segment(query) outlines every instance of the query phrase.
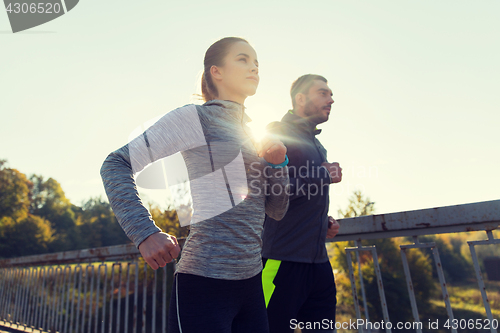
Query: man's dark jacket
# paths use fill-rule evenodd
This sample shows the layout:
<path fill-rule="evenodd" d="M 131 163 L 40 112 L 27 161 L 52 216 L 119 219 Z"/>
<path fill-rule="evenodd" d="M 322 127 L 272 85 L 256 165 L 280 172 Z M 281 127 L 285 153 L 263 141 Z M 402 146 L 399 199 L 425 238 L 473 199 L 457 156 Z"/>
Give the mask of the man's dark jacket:
<path fill-rule="evenodd" d="M 277 135 L 287 148 L 287 155 L 289 159 L 290 194 L 288 211 L 282 220 L 277 221 L 266 215 L 262 237 L 263 241 L 263 258 L 306 263 L 321 263 L 329 261 L 325 245 L 328 222 L 329 190 L 330 176 L 327 169 L 320 164 L 327 161 L 327 151 L 315 136 L 322 131 L 316 128 L 315 124 L 304 118 L 298 116 L 289 111 L 280 122 L 275 122 L 268 125 L 268 130 Z"/>

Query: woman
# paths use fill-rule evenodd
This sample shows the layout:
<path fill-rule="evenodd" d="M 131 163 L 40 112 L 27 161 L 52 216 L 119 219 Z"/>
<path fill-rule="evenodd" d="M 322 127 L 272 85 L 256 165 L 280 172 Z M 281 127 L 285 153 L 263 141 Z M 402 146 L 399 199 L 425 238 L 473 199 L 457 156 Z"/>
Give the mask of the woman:
<path fill-rule="evenodd" d="M 289 182 L 285 146 L 278 140 L 267 137 L 257 152 L 246 124 L 249 120 L 243 105 L 247 97 L 255 94 L 259 81 L 257 56 L 254 50 L 245 39 L 230 37 L 221 39 L 212 45 L 205 54 L 202 93 L 206 103 L 200 106 L 188 105 L 169 112 L 137 138 L 108 156 L 100 170 L 108 198 L 119 222 L 129 238 L 136 244 L 147 263 L 154 269 L 164 266 L 179 255 L 180 250 L 175 237 L 161 232 L 139 199 L 133 176 L 150 163 L 180 151 L 185 161 L 189 176 L 194 209 L 190 232 L 183 249 L 182 257 L 177 266 L 169 314 L 169 332 L 215 332 L 268 332 L 266 312 L 261 283 L 261 234 L 265 213 L 278 221 L 285 215 L 288 205 L 287 187 Z"/>

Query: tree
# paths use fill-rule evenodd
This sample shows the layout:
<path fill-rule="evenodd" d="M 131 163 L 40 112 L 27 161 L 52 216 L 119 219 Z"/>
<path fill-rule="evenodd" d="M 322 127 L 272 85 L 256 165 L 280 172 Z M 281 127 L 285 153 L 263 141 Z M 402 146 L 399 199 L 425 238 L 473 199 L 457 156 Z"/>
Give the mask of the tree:
<path fill-rule="evenodd" d="M 0 219 L 0 257 L 8 258 L 22 256 L 47 253 L 51 242 L 53 238 L 53 231 L 48 221 L 35 215 L 30 214 L 19 222 L 9 217 L 4 217 Z"/>
<path fill-rule="evenodd" d="M 176 188 L 174 194 L 167 199 L 167 207 L 164 211 L 157 205 L 152 202 L 148 202 L 149 209 L 154 221 L 162 231 L 175 236 L 178 238 L 184 238 L 188 236 L 189 232 L 189 226 L 181 227 L 180 222 L 180 218 L 183 220 L 190 221 L 192 216 L 191 199 L 189 184 L 185 182 Z"/>
<path fill-rule="evenodd" d="M 115 216 L 112 211 L 110 204 L 102 199 L 100 196 L 96 198 L 91 198 L 80 208 L 75 206 L 72 210 L 76 211 L 79 234 L 84 235 L 81 240 L 83 247 L 96 247 L 109 246 L 129 243 L 130 241 L 117 221 Z"/>
<path fill-rule="evenodd" d="M 471 264 L 463 255 L 460 250 L 461 245 L 457 238 L 451 238 L 450 235 L 432 235 L 430 236 L 420 236 L 420 242 L 424 243 L 435 242 L 438 249 L 443 271 L 445 276 L 446 282 L 464 282 L 474 277 L 474 270 Z M 438 279 L 437 268 L 436 268 L 434 256 L 431 257 L 432 263 L 432 274 L 434 279 Z"/>
<path fill-rule="evenodd" d="M 176 236 L 176 238 L 184 238 L 188 236 L 189 232 L 189 228 L 180 226 L 179 218 L 178 214 L 185 214 L 190 215 L 191 211 L 190 206 L 182 205 L 174 209 L 170 205 L 169 209 L 162 210 L 156 205 L 149 203 L 149 209 L 155 223 L 165 232 L 172 235 Z"/>
<path fill-rule="evenodd" d="M 6 168 L 7 162 L 6 160 L 0 160 L 0 217 L 8 216 L 16 219 L 23 218 L 27 216 L 30 203 L 30 190 L 33 185 L 26 177 L 24 174 L 15 169 Z"/>
<path fill-rule="evenodd" d="M 375 212 L 374 206 L 375 202 L 371 202 L 370 198 L 367 197 L 365 198 L 361 190 L 356 190 L 349 199 L 349 203 L 344 212 L 341 208 L 338 211 L 338 216 L 341 218 L 347 218 L 360 216 L 371 215 Z"/>
<path fill-rule="evenodd" d="M 7 168 L 7 164 L 6 160 L 0 160 L 0 257 L 8 258 L 17 256 L 38 254 L 47 252 L 49 245 L 53 238 L 53 231 L 50 224 L 47 220 L 30 213 L 29 209 L 31 202 L 31 191 L 33 184 L 24 174 L 15 169 Z"/>
<path fill-rule="evenodd" d="M 59 183 L 55 179 L 50 178 L 45 181 L 43 177 L 39 175 L 33 175 L 29 178 L 33 184 L 31 196 L 30 212 L 47 220 L 50 221 L 52 227 L 55 231 L 56 235 L 53 241 L 50 245 L 50 251 L 53 252 L 71 250 L 77 248 L 81 248 L 80 238 L 77 232 L 75 214 L 72 208 L 73 206 L 67 198 Z"/>
<path fill-rule="evenodd" d="M 375 210 L 374 205 L 375 203 L 371 201 L 369 197 L 365 197 L 361 190 L 355 190 L 349 199 L 349 203 L 345 210 L 338 209 L 338 215 L 341 219 L 346 218 L 369 215 L 373 214 Z M 334 253 L 333 260 L 331 260 L 332 267 L 341 267 L 343 271 L 348 272 L 347 259 L 346 254 L 344 250 L 345 247 L 350 247 L 354 246 L 354 242 L 350 242 L 339 242 L 333 243 L 331 249 Z"/>

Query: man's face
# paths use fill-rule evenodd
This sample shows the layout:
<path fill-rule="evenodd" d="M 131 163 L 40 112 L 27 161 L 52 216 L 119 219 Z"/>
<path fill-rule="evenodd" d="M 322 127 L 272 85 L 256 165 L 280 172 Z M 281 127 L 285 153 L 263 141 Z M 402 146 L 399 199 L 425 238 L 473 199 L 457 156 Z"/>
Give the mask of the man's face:
<path fill-rule="evenodd" d="M 320 80 L 315 80 L 308 93 L 306 96 L 306 102 L 304 108 L 304 115 L 310 119 L 313 123 L 319 124 L 327 121 L 331 110 L 331 105 L 335 102 L 332 98 L 332 92 L 326 83 Z"/>

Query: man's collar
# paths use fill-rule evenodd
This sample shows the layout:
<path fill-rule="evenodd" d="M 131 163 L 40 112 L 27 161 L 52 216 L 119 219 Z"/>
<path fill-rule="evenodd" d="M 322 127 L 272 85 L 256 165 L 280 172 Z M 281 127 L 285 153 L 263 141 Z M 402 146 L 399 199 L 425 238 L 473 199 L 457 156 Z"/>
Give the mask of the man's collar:
<path fill-rule="evenodd" d="M 282 119 L 282 121 L 291 124 L 304 130 L 308 132 L 312 132 L 315 136 L 316 135 L 320 134 L 322 130 L 317 128 L 315 123 L 312 122 L 306 118 L 301 117 L 295 114 L 294 114 L 293 110 L 289 110 Z"/>

